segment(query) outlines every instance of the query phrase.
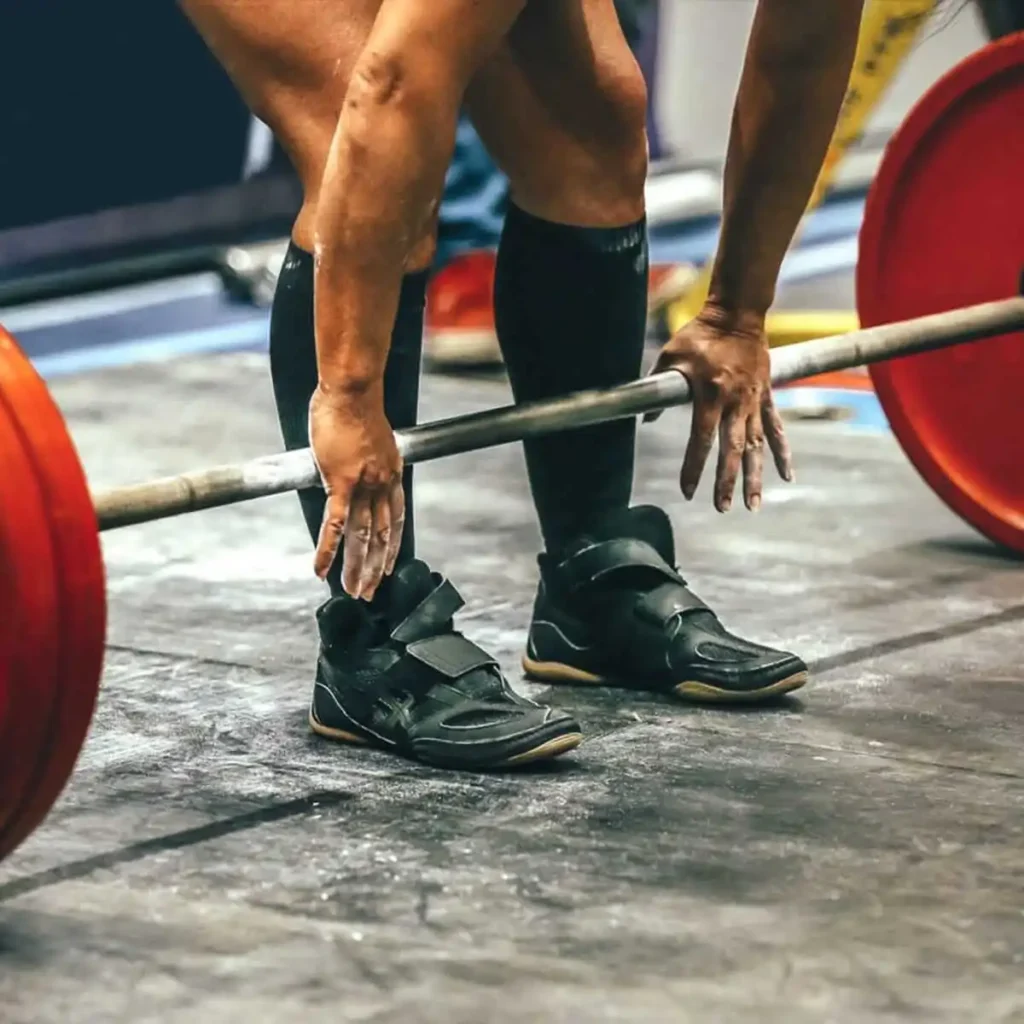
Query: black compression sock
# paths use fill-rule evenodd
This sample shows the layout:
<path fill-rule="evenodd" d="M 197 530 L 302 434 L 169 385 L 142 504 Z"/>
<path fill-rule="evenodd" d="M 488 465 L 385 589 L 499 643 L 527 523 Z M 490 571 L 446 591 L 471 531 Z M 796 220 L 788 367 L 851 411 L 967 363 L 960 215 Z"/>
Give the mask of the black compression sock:
<path fill-rule="evenodd" d="M 308 447 L 308 407 L 318 379 L 315 346 L 313 288 L 314 272 L 312 255 L 291 243 L 283 263 L 272 307 L 270 327 L 270 364 L 276 404 L 286 449 Z M 424 271 L 404 277 L 385 375 L 385 411 L 392 428 L 401 429 L 415 425 L 417 417 L 425 294 L 428 273 Z M 299 492 L 302 511 L 311 537 L 316 541 L 321 525 L 325 500 L 322 490 L 316 489 Z M 414 557 L 412 467 L 405 468 L 406 518 L 398 565 Z M 342 594 L 340 556 L 328 575 L 332 595 Z M 388 590 L 386 585 L 378 589 L 378 597 Z"/>
<path fill-rule="evenodd" d="M 535 218 L 510 204 L 499 249 L 495 290 L 495 310 L 497 331 L 516 402 L 543 399 L 579 390 L 615 386 L 638 378 L 645 339 L 648 262 L 645 220 L 620 228 L 591 228 L 560 225 Z M 629 507 L 634 469 L 635 421 L 630 419 L 544 436 L 524 442 L 531 488 L 548 552 L 558 551 L 615 509 Z"/>

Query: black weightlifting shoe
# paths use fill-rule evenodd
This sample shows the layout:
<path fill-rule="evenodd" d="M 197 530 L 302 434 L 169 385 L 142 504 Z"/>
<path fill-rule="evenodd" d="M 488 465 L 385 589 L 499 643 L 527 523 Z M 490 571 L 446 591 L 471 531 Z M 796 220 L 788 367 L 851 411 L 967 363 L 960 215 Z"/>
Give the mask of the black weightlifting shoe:
<path fill-rule="evenodd" d="M 540 556 L 541 580 L 523 664 L 529 678 L 554 683 L 592 683 L 658 692 L 705 703 L 754 702 L 779 696 L 805 684 L 808 667 L 797 656 L 744 640 L 727 631 L 712 611 L 690 590 L 674 566 L 674 543 L 668 515 L 656 507 L 641 506 L 613 514 L 594 535 L 581 540 L 557 561 L 545 555 Z"/>
<path fill-rule="evenodd" d="M 345 596 L 330 599 L 317 612 L 321 649 L 309 719 L 314 732 L 332 739 L 380 747 L 426 763 L 446 767 L 477 770 L 508 768 L 553 758 L 574 748 L 581 742 L 581 727 L 568 714 L 538 705 L 512 691 L 493 658 L 454 629 L 453 617 L 464 603 L 452 584 L 417 559 L 405 565 L 389 579 L 385 611 Z"/>

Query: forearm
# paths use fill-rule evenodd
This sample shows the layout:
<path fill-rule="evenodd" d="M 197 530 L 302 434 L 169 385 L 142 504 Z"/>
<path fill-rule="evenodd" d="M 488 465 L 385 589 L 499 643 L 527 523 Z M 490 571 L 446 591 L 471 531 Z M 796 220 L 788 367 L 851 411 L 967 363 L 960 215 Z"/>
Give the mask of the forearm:
<path fill-rule="evenodd" d="M 759 0 L 735 105 L 726 164 L 721 236 L 711 278 L 709 305 L 721 311 L 762 319 L 773 300 L 779 270 L 796 229 L 810 199 L 835 128 L 855 54 L 864 0 Z"/>
<path fill-rule="evenodd" d="M 430 222 L 454 142 L 455 104 L 411 88 L 394 91 L 358 82 L 350 87 L 333 141 L 318 200 L 315 233 L 316 254 L 315 307 L 317 357 L 321 391 L 326 393 L 369 392 L 381 388 L 406 260 Z"/>

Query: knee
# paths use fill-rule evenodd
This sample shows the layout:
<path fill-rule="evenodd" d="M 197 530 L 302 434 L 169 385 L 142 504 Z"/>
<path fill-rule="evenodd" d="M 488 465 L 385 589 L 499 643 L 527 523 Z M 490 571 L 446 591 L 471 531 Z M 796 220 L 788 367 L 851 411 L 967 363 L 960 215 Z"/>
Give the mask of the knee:
<path fill-rule="evenodd" d="M 648 166 L 646 123 L 647 96 L 645 83 L 640 72 L 627 68 L 605 77 L 601 87 L 595 94 L 588 123 L 567 146 L 559 147 L 564 155 L 563 170 L 557 181 L 555 202 L 563 219 L 576 223 L 597 226 L 616 226 L 638 220 L 644 213 L 644 190 Z"/>
<path fill-rule="evenodd" d="M 598 83 L 590 82 L 585 94 L 571 97 L 571 110 L 542 128 L 540 134 L 529 139 L 529 146 L 517 147 L 501 161 L 510 178 L 514 200 L 533 214 L 547 219 L 584 226 L 613 227 L 639 220 L 644 214 L 644 192 L 648 163 L 646 128 L 647 91 L 640 69 L 631 62 L 617 62 L 615 67 L 601 73 Z"/>

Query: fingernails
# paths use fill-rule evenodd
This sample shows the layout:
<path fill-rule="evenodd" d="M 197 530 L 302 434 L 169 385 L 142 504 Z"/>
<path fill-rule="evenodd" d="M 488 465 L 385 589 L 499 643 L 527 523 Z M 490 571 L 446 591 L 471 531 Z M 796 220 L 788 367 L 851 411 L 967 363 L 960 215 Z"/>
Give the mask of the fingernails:
<path fill-rule="evenodd" d="M 761 508 L 761 496 L 755 493 L 750 500 L 750 510 L 755 513 Z"/>
<path fill-rule="evenodd" d="M 731 498 L 726 498 L 721 501 L 719 508 L 722 513 L 728 512 L 731 508 L 732 500 Z"/>

